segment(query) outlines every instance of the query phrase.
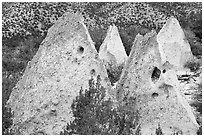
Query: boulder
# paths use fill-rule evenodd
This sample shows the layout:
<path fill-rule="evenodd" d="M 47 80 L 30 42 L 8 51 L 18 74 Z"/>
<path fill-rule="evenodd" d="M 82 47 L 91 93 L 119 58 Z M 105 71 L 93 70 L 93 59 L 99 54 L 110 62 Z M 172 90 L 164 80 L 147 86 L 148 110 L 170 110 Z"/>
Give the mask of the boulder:
<path fill-rule="evenodd" d="M 193 58 L 193 54 L 192 54 L 190 46 L 180 25 L 177 19 L 173 17 L 172 17 L 168 19 L 166 23 L 163 27 L 159 32 L 157 36 L 157 40 L 159 45 L 159 50 L 161 55 L 162 63 L 164 63 L 167 61 L 171 64 L 175 66 L 176 68 L 181 69 L 184 67 L 185 63 L 192 60 Z"/>
<path fill-rule="evenodd" d="M 162 64 L 157 41 L 157 36 L 156 32 L 152 31 L 152 32 L 145 35 L 146 36 L 137 35 L 133 45 L 128 59 L 116 88 L 117 92 L 117 98 L 120 105 L 124 108 L 134 112 L 135 116 L 137 122 L 133 128 L 131 128 L 134 134 L 150 135 L 155 134 L 164 134 L 168 135 L 175 134 L 196 134 L 198 129 L 198 125 L 193 114 L 191 109 L 189 105 L 185 99 L 181 94 L 181 89 L 178 82 L 174 66 L 167 61 Z"/>
<path fill-rule="evenodd" d="M 109 28 L 105 39 L 100 47 L 99 52 L 99 57 L 105 64 L 107 68 L 108 70 L 110 66 L 116 66 L 116 67 L 121 65 L 124 64 L 127 59 L 127 55 L 121 39 L 117 28 L 114 24 L 113 26 L 110 26 Z"/>
<path fill-rule="evenodd" d="M 7 105 L 12 111 L 14 115 L 13 118 L 13 124 L 11 128 L 15 130 L 15 134 L 59 134 L 66 126 L 69 123 L 74 119 L 71 108 L 73 101 L 79 94 L 80 88 L 88 89 L 89 85 L 88 82 L 92 77 L 95 81 L 100 74 L 101 81 L 101 85 L 107 89 L 108 89 L 110 85 L 105 67 L 104 67 L 94 46 L 86 26 L 84 25 L 82 15 L 67 13 L 60 18 L 49 30 L 46 37 L 41 44 L 36 54 L 27 67 L 22 77 L 13 90 L 7 103 Z"/>

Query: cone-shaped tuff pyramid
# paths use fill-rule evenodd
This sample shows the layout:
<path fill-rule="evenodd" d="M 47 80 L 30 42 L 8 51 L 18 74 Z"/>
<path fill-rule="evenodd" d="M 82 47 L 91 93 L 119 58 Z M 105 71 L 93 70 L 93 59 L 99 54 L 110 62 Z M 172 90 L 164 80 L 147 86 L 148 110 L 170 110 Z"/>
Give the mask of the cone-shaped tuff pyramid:
<path fill-rule="evenodd" d="M 99 52 L 99 56 L 104 62 L 106 64 L 116 65 L 117 66 L 123 64 L 127 59 L 127 55 L 121 39 L 117 28 L 114 24 L 113 26 L 110 26 L 109 28 L 105 39 L 100 47 Z"/>
<path fill-rule="evenodd" d="M 194 58 L 193 57 L 190 47 L 190 46 L 180 25 L 177 19 L 173 17 L 171 17 L 166 23 L 160 31 L 157 36 L 157 40 L 159 44 L 159 48 L 161 55 L 162 63 L 166 62 L 167 61 L 171 64 L 178 68 L 183 68 L 184 64 Z"/>
<path fill-rule="evenodd" d="M 81 88 L 86 89 L 89 87 L 88 83 L 91 78 L 96 79 L 97 76 L 100 75 L 102 87 L 108 88 L 109 84 L 105 68 L 99 58 L 85 25 L 83 23 L 83 19 L 80 15 L 68 13 L 62 16 L 49 30 L 47 36 L 41 44 L 37 53 L 27 67 L 25 73 L 12 92 L 8 102 L 8 105 L 14 113 L 13 123 L 12 128 L 20 132 L 18 134 L 59 134 L 67 124 L 74 119 L 71 109 L 71 104 L 78 94 Z"/>
<path fill-rule="evenodd" d="M 168 62 L 161 64 L 160 53 L 159 54 L 158 44 L 156 40 L 156 32 L 152 32 L 145 35 L 144 37 L 140 35 L 136 36 L 136 38 L 129 57 L 120 79 L 117 86 L 117 96 L 119 103 L 122 107 L 135 114 L 135 119 L 136 121 L 134 126 L 131 130 L 137 134 L 146 134 L 150 135 L 159 134 L 176 134 L 196 134 L 198 127 L 198 125 L 192 112 L 190 107 L 187 102 L 180 93 L 181 93 L 178 81 L 176 77 L 176 73 L 171 69 L 172 65 Z"/>

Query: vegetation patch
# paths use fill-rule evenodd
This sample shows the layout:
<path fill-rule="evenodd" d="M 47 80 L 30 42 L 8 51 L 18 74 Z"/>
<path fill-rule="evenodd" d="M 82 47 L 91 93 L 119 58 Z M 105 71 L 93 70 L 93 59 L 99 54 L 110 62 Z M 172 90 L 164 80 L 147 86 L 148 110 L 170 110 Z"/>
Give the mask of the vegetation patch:
<path fill-rule="evenodd" d="M 187 62 L 184 66 L 184 68 L 189 68 L 192 72 L 196 72 L 201 66 L 201 62 L 199 61 L 189 61 L 191 62 Z"/>
<path fill-rule="evenodd" d="M 133 130 L 137 124 L 138 118 L 135 112 L 133 112 L 125 110 L 121 107 L 113 107 L 113 102 L 109 99 L 105 99 L 106 92 L 104 87 L 101 86 L 100 81 L 100 76 L 98 76 L 97 81 L 95 84 L 92 78 L 89 82 L 89 89 L 84 91 L 82 88 L 79 92 L 79 94 L 73 102 L 72 107 L 73 114 L 75 118 L 75 120 L 70 123 L 68 123 L 66 129 L 60 134 L 67 135 L 77 134 L 82 135 L 117 135 L 124 134 L 126 135 L 133 134 Z"/>

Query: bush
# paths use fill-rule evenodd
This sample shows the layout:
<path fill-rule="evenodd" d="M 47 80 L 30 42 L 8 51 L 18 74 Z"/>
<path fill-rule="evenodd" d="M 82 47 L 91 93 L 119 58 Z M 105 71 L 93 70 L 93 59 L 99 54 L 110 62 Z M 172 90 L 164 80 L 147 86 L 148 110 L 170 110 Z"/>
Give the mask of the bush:
<path fill-rule="evenodd" d="M 109 99 L 105 100 L 105 96 L 106 92 L 104 88 L 100 84 L 100 78 L 98 75 L 97 81 L 98 82 L 94 83 L 92 78 L 89 82 L 89 90 L 82 91 L 84 90 L 82 89 L 79 91 L 79 95 L 74 101 L 72 105 L 73 114 L 75 118 L 76 119 L 72 122 L 67 124 L 65 131 L 60 133 L 64 135 L 76 134 L 87 135 L 87 134 L 92 135 L 96 134 L 101 135 L 116 134 L 114 135 L 121 134 L 132 134 L 131 129 L 135 127 L 135 121 L 137 121 L 137 118 L 134 112 L 129 111 L 125 111 L 122 107 L 116 108 L 113 107 L 113 102 Z"/>
<path fill-rule="evenodd" d="M 160 126 L 160 125 L 159 123 L 158 128 L 156 128 L 156 133 L 155 131 L 156 135 L 163 135 L 162 130 Z"/>
<path fill-rule="evenodd" d="M 202 124 L 199 128 L 198 132 L 197 130 L 197 135 L 202 135 Z"/>
<path fill-rule="evenodd" d="M 193 95 L 193 99 L 194 101 L 190 104 L 195 107 L 198 113 L 199 112 L 201 115 L 202 113 L 202 83 L 199 83 L 197 88 L 195 88 L 195 91 Z"/>
<path fill-rule="evenodd" d="M 191 50 L 194 56 L 198 56 L 196 57 L 201 58 L 202 56 L 202 44 L 199 42 L 198 42 L 191 44 L 190 41 L 189 42 L 191 45 Z"/>
<path fill-rule="evenodd" d="M 8 108 L 3 105 L 2 108 L 2 113 L 3 111 L 2 116 L 2 135 L 13 135 L 13 133 L 11 129 L 9 129 L 10 127 L 13 123 L 12 118 L 11 120 L 12 116 L 11 109 Z"/>
<path fill-rule="evenodd" d="M 202 135 L 202 83 L 200 83 L 199 82 L 198 87 L 195 88 L 195 92 L 193 93 L 192 100 L 193 100 L 190 104 L 191 106 L 195 108 L 197 113 L 196 112 L 196 117 L 197 121 L 200 126 L 198 131 L 197 132 L 198 135 Z"/>
<path fill-rule="evenodd" d="M 197 37 L 196 37 L 195 33 L 188 28 L 189 29 L 183 29 L 185 35 L 190 45 L 192 53 L 193 53 L 193 55 L 198 57 L 202 55 L 202 47 L 201 40 Z"/>
<path fill-rule="evenodd" d="M 191 62 L 187 62 L 184 66 L 184 68 L 188 68 L 193 72 L 197 71 L 200 67 L 202 65 L 200 61 L 189 61 Z"/>
<path fill-rule="evenodd" d="M 110 127 L 113 122 L 114 124 L 113 117 L 113 116 L 117 116 L 115 110 L 112 110 L 111 105 L 112 102 L 110 100 L 104 101 L 105 94 L 105 90 L 104 88 L 100 86 L 98 82 L 100 81 L 99 76 L 96 85 L 93 80 L 92 78 L 89 82 L 89 90 L 82 91 L 84 90 L 82 88 L 79 92 L 79 95 L 74 101 L 72 105 L 73 114 L 75 118 L 75 120 L 71 123 L 67 125 L 67 129 L 62 133 L 60 134 L 80 134 L 84 135 L 91 134 L 111 134 L 112 131 L 113 133 L 114 127 Z"/>
<path fill-rule="evenodd" d="M 199 12 L 191 12 L 187 18 L 188 18 L 188 25 L 190 28 L 195 34 L 195 36 L 199 38 L 200 39 L 202 39 L 202 10 Z"/>

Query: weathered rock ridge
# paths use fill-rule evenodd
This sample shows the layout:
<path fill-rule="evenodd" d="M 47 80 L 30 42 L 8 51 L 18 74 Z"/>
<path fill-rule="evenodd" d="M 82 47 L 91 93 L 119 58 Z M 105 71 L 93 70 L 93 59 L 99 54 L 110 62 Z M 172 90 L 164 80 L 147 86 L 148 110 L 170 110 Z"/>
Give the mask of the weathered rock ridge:
<path fill-rule="evenodd" d="M 41 44 L 37 53 L 27 67 L 22 78 L 13 90 L 8 101 L 8 107 L 10 107 L 14 115 L 12 129 L 17 132 L 16 134 L 59 134 L 67 124 L 74 119 L 71 109 L 71 105 L 76 96 L 78 95 L 81 88 L 88 89 L 88 82 L 92 77 L 95 81 L 98 75 L 100 75 L 102 87 L 109 88 L 109 82 L 105 68 L 102 63 L 94 46 L 88 31 L 83 23 L 83 19 L 80 15 L 74 14 L 64 14 L 49 30 L 47 36 Z"/>
<path fill-rule="evenodd" d="M 138 112 L 138 116 L 139 120 L 138 123 L 133 131 L 138 132 L 139 129 L 141 134 L 148 134 L 146 135 L 155 134 L 160 129 L 163 134 L 196 134 L 198 127 L 198 125 L 193 114 L 189 105 L 181 93 L 181 89 L 178 82 L 174 68 L 174 66 L 167 61 L 165 63 L 161 63 L 161 58 L 157 41 L 156 32 L 152 32 L 145 35 L 146 36 L 137 35 L 130 54 L 117 86 L 116 88 L 117 92 L 117 97 L 119 104 L 130 111 Z"/>

